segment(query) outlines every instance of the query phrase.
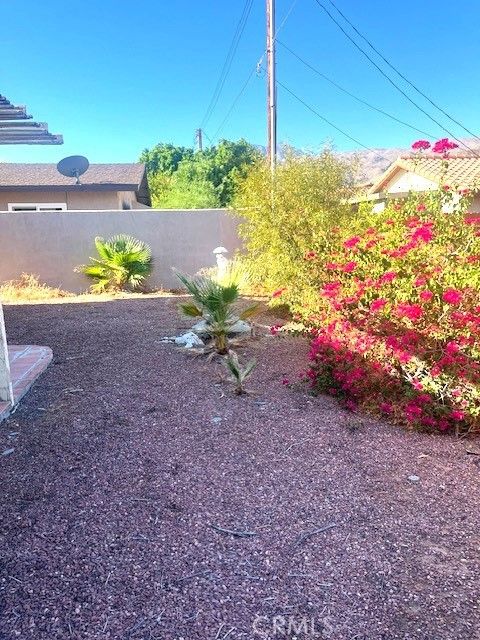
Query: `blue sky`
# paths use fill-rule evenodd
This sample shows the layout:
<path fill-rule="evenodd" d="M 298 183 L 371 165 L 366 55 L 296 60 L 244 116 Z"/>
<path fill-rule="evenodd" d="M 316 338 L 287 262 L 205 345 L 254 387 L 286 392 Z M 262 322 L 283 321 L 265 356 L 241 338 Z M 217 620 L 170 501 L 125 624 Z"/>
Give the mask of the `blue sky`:
<path fill-rule="evenodd" d="M 206 110 L 245 0 L 171 0 L 84 0 L 80 2 L 24 0 L 3 4 L 1 24 L 0 92 L 19 104 L 25 104 L 37 121 L 47 121 L 51 132 L 64 134 L 64 146 L 1 146 L 0 159 L 6 161 L 55 162 L 68 154 L 84 154 L 93 162 L 134 162 L 143 148 L 161 141 L 192 146 L 195 131 Z M 480 132 L 480 84 L 478 80 L 478 31 L 480 4 L 477 0 L 402 1 L 394 4 L 383 0 L 337 0 L 337 5 L 410 79 L 471 129 Z M 362 98 L 439 137 L 444 133 L 386 83 L 312 0 L 298 0 L 278 37 L 318 69 Z M 326 117 L 369 147 L 406 146 L 419 135 L 365 108 L 334 89 L 279 47 L 277 78 Z M 239 90 L 263 53 L 265 36 L 264 0 L 254 0 L 254 5 L 218 105 L 205 131 L 213 136 Z M 318 119 L 278 87 L 278 140 L 304 148 L 316 149 L 328 139 L 340 150 L 351 150 L 357 146 Z M 265 78 L 254 75 L 221 134 L 230 139 L 244 137 L 257 144 L 265 144 Z M 277 0 L 277 26 L 292 5 L 292 0 Z M 460 128 L 449 123 L 455 134 L 464 135 Z"/>

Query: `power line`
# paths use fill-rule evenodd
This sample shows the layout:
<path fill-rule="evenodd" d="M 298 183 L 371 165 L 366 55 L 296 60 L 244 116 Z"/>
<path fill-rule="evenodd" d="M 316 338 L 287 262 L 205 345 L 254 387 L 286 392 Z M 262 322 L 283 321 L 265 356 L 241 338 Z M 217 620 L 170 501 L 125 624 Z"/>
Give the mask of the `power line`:
<path fill-rule="evenodd" d="M 319 0 L 315 0 L 319 7 L 323 9 L 328 16 L 337 26 L 347 38 L 369 61 L 389 83 L 393 86 L 414 106 L 454 139 L 471 152 L 477 157 L 478 157 L 477 153 L 466 144 L 425 110 L 406 93 L 371 57 L 350 35 L 342 26 L 325 6 Z"/>
<path fill-rule="evenodd" d="M 344 130 L 340 128 L 320 113 L 314 108 L 307 103 L 296 94 L 287 87 L 281 82 L 277 79 L 277 84 L 285 90 L 304 106 L 327 124 L 358 145 L 369 151 L 376 153 L 379 157 L 391 164 L 391 160 L 382 155 L 377 153 L 377 151 L 365 145 L 357 139 L 352 136 Z"/>
<path fill-rule="evenodd" d="M 251 70 L 251 71 L 246 81 L 235 98 L 228 111 L 217 130 L 211 139 L 216 140 L 223 129 L 241 96 L 242 96 L 248 85 L 256 69 L 256 67 Z"/>
<path fill-rule="evenodd" d="M 222 67 L 221 72 L 206 112 L 201 122 L 200 129 L 201 129 L 206 125 L 212 114 L 218 102 L 221 93 L 230 70 L 240 41 L 253 4 L 253 0 L 246 0 L 242 13 L 239 20 L 227 54 Z"/>
<path fill-rule="evenodd" d="M 284 43 L 277 39 L 277 43 L 279 44 L 288 51 L 296 58 L 320 77 L 342 92 L 354 99 L 358 102 L 383 115 L 409 128 L 430 138 L 435 138 L 435 136 L 418 128 L 375 106 L 363 99 L 357 96 L 337 83 L 314 67 L 289 47 Z"/>
<path fill-rule="evenodd" d="M 218 136 L 223 129 L 240 98 L 246 89 L 254 73 L 259 71 L 266 53 L 266 50 L 264 50 L 255 67 L 250 72 L 244 84 L 235 98 L 222 122 L 211 139 L 216 140 Z M 287 12 L 276 30 L 274 40 L 276 41 L 278 35 L 286 23 L 298 1 L 299 0 L 293 0 Z"/>
<path fill-rule="evenodd" d="M 411 81 L 382 54 L 365 35 L 360 32 L 357 28 L 337 6 L 332 0 L 328 0 L 341 17 L 346 21 L 359 37 L 363 39 L 368 45 L 393 71 L 416 91 L 420 95 L 424 98 L 434 107 L 447 117 L 454 123 L 461 127 L 463 130 L 480 141 L 480 137 L 474 133 L 442 108 Z"/>

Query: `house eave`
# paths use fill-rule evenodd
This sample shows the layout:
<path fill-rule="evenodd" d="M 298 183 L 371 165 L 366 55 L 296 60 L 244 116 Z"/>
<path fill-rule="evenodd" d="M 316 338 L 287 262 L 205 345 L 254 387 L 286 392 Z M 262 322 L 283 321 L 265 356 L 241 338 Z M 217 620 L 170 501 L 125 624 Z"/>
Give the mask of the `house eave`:
<path fill-rule="evenodd" d="M 74 192 L 107 191 L 137 191 L 140 185 L 136 184 L 103 183 L 105 184 L 88 184 L 50 185 L 0 185 L 0 192 L 33 192 Z"/>

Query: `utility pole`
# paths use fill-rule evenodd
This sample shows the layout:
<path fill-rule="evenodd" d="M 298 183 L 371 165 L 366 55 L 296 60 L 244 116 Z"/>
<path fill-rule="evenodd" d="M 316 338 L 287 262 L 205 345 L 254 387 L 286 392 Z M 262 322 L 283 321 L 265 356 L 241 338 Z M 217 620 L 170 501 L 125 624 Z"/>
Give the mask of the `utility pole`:
<path fill-rule="evenodd" d="M 196 136 L 196 140 L 198 145 L 198 149 L 200 152 L 203 151 L 203 133 L 201 128 L 200 128 L 196 130 L 195 134 Z"/>
<path fill-rule="evenodd" d="M 266 0 L 266 14 L 267 36 L 266 48 L 267 52 L 267 151 L 272 172 L 274 171 L 276 163 L 277 145 L 276 91 L 276 86 L 275 73 L 276 69 L 275 58 L 275 0 Z"/>

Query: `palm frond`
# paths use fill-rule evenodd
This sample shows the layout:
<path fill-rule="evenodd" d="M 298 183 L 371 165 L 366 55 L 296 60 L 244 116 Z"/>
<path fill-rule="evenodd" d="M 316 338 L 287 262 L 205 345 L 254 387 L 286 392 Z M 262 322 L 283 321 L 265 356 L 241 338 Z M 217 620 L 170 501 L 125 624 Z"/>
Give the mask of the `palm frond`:
<path fill-rule="evenodd" d="M 185 303 L 180 305 L 180 308 L 183 314 L 190 317 L 200 317 L 203 315 L 201 310 L 197 306 L 192 303 Z"/>
<path fill-rule="evenodd" d="M 255 303 L 255 304 L 248 307 L 242 311 L 239 315 L 239 319 L 243 320 L 247 320 L 247 319 L 252 317 L 258 313 L 260 309 L 260 305 L 259 303 Z"/>
<path fill-rule="evenodd" d="M 95 237 L 95 245 L 99 258 L 91 258 L 90 265 L 82 266 L 78 269 L 95 281 L 91 288 L 98 291 L 108 288 L 117 288 L 122 289 L 128 286 L 132 289 L 137 289 L 152 272 L 152 256 L 150 247 L 145 243 L 131 236 L 121 234 L 113 237 L 107 241 L 100 237 Z"/>

